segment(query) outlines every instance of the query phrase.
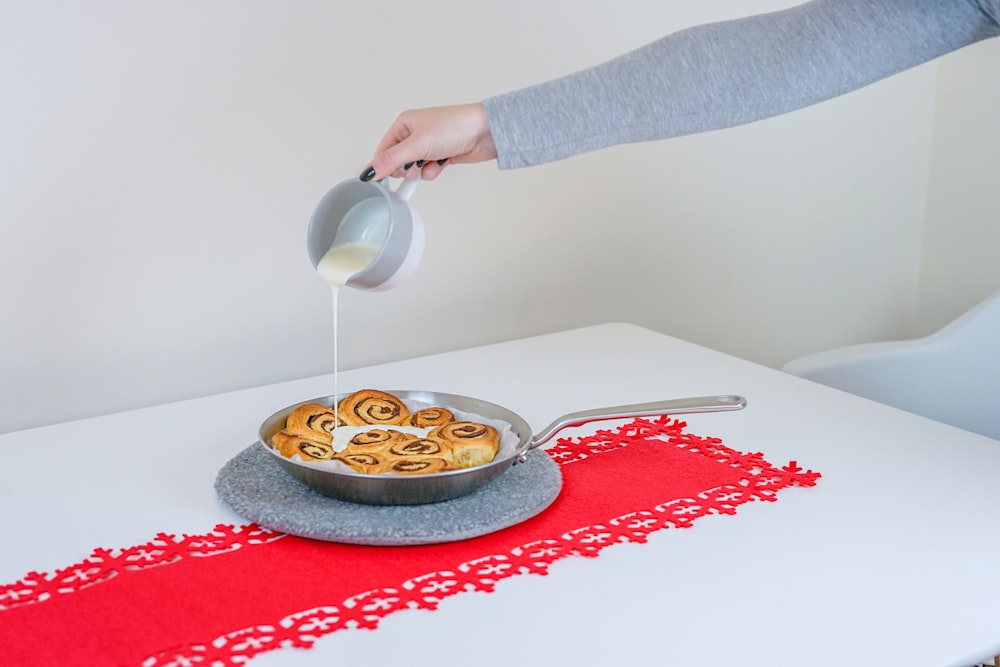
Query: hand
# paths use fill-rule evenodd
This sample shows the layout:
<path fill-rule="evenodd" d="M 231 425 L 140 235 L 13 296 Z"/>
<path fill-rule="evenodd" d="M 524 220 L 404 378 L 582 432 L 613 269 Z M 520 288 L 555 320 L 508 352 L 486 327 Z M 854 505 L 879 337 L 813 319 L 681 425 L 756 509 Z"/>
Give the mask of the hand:
<path fill-rule="evenodd" d="M 379 180 L 387 176 L 400 177 L 415 175 L 413 167 L 421 169 L 421 178 L 431 181 L 438 176 L 447 164 L 483 162 L 497 157 L 496 149 L 483 105 L 478 103 L 437 107 L 403 111 L 379 143 L 373 160 L 360 176 L 362 181 Z"/>

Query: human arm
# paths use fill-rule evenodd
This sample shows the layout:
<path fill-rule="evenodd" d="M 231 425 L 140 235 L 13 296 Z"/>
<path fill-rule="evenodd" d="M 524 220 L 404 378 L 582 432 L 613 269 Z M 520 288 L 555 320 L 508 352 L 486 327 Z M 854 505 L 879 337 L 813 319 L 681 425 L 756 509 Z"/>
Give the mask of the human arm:
<path fill-rule="evenodd" d="M 521 167 L 544 163 L 622 143 L 656 140 L 738 125 L 798 109 L 851 91 L 979 40 L 1000 34 L 997 21 L 999 0 L 815 0 L 787 10 L 701 26 L 678 32 L 603 64 L 565 77 L 484 101 L 501 168 Z"/>
<path fill-rule="evenodd" d="M 449 138 L 462 147 L 488 136 L 489 150 L 468 151 L 454 161 L 472 162 L 496 158 L 501 169 L 545 163 L 618 144 L 661 139 L 742 124 L 801 108 L 853 90 L 980 40 L 1000 34 L 1000 0 L 814 0 L 786 10 L 682 30 L 605 63 L 567 76 L 485 100 L 482 105 L 487 123 L 466 125 L 454 107 L 412 112 L 405 136 L 391 129 L 377 149 L 375 163 L 398 169 L 408 161 L 438 160 L 446 151 L 435 140 L 456 129 L 466 143 Z M 441 165 L 434 162 L 423 165 L 425 176 L 440 174 Z M 383 158 L 390 149 L 408 158 L 404 161 Z M 436 117 L 437 125 L 423 122 Z"/>

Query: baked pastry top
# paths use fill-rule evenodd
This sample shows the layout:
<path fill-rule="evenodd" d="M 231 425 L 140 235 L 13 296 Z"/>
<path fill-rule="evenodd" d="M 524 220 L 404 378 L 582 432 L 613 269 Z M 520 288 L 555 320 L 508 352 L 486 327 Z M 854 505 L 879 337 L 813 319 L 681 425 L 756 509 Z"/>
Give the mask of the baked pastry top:
<path fill-rule="evenodd" d="M 488 425 L 464 421 L 462 422 L 453 422 L 436 427 L 428 434 L 428 438 L 435 438 L 450 442 L 452 450 L 450 460 L 458 467 L 471 467 L 478 466 L 493 460 L 498 450 L 500 442 L 500 436 L 496 429 Z"/>
<path fill-rule="evenodd" d="M 331 408 L 316 403 L 309 403 L 298 407 L 287 417 L 285 430 L 289 432 L 308 439 L 313 439 L 328 444 L 332 442 L 332 431 L 340 424 L 336 412 Z"/>
<path fill-rule="evenodd" d="M 370 389 L 365 389 L 353 393 L 342 400 L 338 406 L 338 414 L 345 425 L 360 426 L 369 424 L 380 425 L 401 425 L 409 421 L 410 415 L 408 408 L 400 399 L 386 392 Z"/>
<path fill-rule="evenodd" d="M 438 426 L 451 422 L 455 420 L 454 414 L 448 409 L 441 407 L 430 407 L 415 411 L 410 415 L 409 424 L 413 426 L 422 428 Z"/>
<path fill-rule="evenodd" d="M 276 449 L 284 456 L 290 458 L 298 454 L 305 461 L 320 461 L 333 459 L 335 453 L 330 444 L 311 439 L 285 431 L 280 431 L 273 436 L 272 442 Z"/>
<path fill-rule="evenodd" d="M 273 436 L 272 443 L 278 452 L 289 458 L 297 455 L 304 461 L 336 460 L 363 474 L 391 473 L 408 475 L 442 472 L 478 466 L 492 461 L 498 452 L 501 438 L 496 428 L 486 424 L 458 420 L 448 408 L 435 406 L 410 412 L 404 402 L 390 393 L 372 389 L 364 389 L 348 395 L 334 408 L 311 403 L 299 406 L 287 418 L 285 428 Z M 334 451 L 333 432 L 340 426 L 354 427 L 356 432 L 342 451 Z"/>

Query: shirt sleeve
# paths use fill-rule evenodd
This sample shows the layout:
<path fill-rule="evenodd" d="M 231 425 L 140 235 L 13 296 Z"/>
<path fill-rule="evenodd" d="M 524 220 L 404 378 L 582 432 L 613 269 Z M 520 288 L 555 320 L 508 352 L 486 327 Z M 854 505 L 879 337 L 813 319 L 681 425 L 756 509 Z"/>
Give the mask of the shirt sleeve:
<path fill-rule="evenodd" d="M 605 63 L 567 76 L 483 101 L 498 152 L 498 165 L 505 169 L 546 163 L 617 144 L 661 139 L 742 124 L 801 108 L 861 87 L 970 44 L 1000 34 L 1000 0 L 814 0 L 786 10 L 730 21 L 708 24 L 677 32 Z"/>

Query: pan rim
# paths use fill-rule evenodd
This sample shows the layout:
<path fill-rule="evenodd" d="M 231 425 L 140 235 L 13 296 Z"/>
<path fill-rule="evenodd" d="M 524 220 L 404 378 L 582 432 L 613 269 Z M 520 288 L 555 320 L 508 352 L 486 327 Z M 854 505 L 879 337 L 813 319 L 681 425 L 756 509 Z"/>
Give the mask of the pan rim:
<path fill-rule="evenodd" d="M 501 466 L 512 465 L 534 436 L 530 426 L 522 417 L 508 408 L 495 403 L 474 397 L 431 390 L 399 389 L 395 390 L 381 390 L 403 400 L 417 401 L 438 407 L 455 408 L 507 423 L 518 438 L 518 443 L 514 450 L 485 464 L 469 468 L 417 475 L 401 475 L 335 470 L 288 458 L 276 451 L 271 441 L 272 436 L 281 429 L 288 415 L 295 409 L 303 405 L 314 403 L 331 407 L 335 401 L 339 401 L 355 392 L 344 392 L 306 399 L 283 407 L 275 411 L 262 422 L 258 430 L 258 443 L 281 462 L 312 473 L 352 479 L 383 481 L 387 484 L 419 484 L 419 480 L 438 480 L 464 476 Z M 484 407 L 493 414 L 481 412 Z M 476 409 L 470 409 L 469 404 L 473 404 Z"/>

